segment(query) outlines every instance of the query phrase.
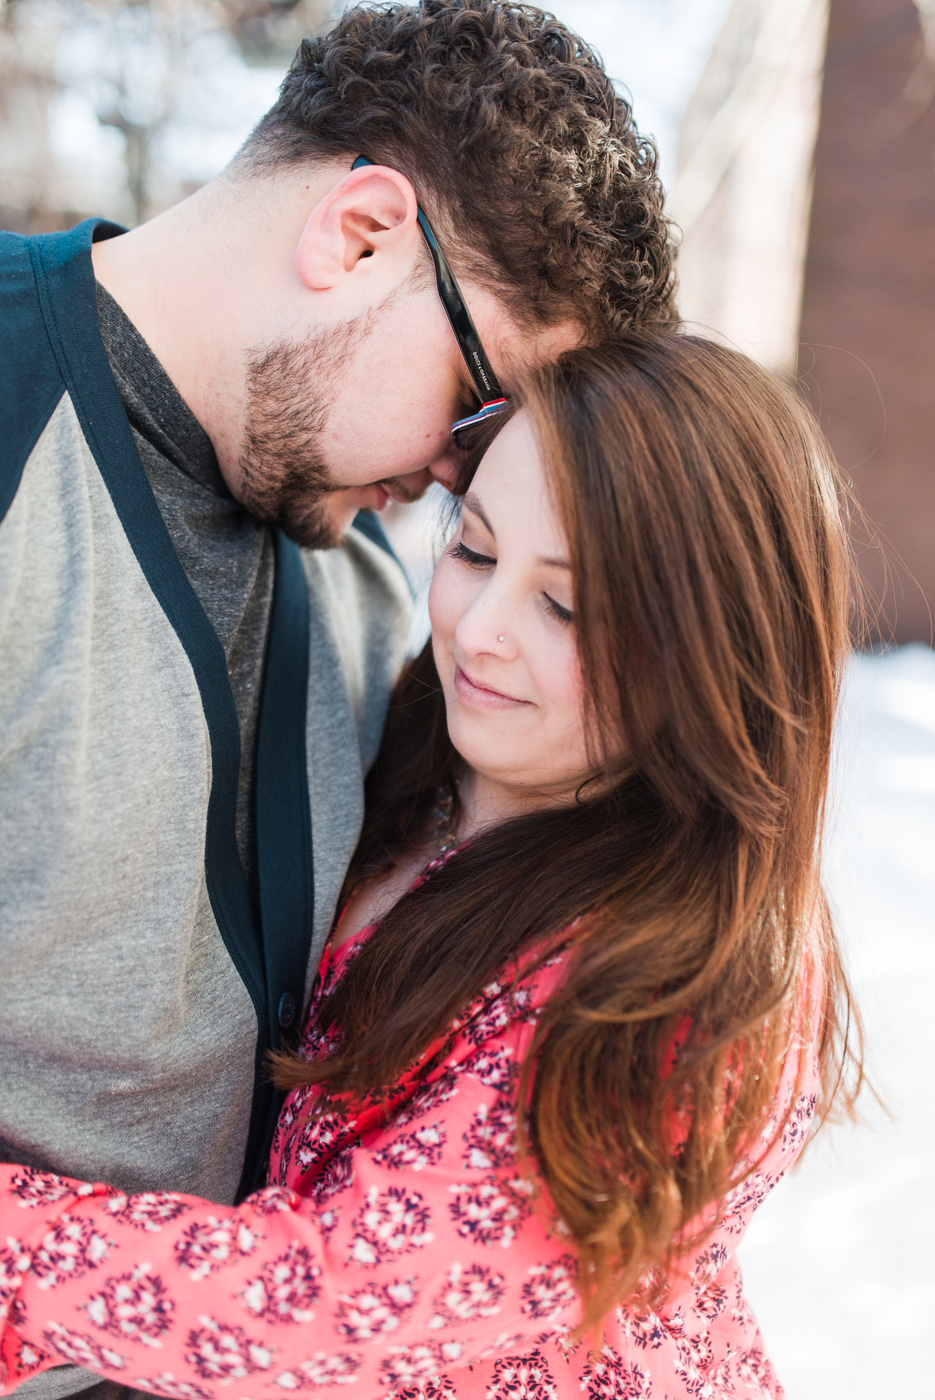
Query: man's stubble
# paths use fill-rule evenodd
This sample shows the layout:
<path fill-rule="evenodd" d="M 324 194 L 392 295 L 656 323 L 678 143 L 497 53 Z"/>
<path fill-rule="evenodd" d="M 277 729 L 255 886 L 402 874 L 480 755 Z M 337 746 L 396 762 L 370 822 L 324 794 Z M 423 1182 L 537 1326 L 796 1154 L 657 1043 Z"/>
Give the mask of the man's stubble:
<path fill-rule="evenodd" d="M 247 363 L 247 404 L 240 462 L 241 484 L 239 493 L 242 505 L 258 520 L 281 529 L 301 546 L 317 549 L 331 549 L 338 541 L 324 505 L 328 495 L 334 490 L 322 453 L 330 387 L 344 364 L 361 327 L 354 320 L 337 332 L 318 332 L 303 343 L 284 341 L 253 353 Z"/>
<path fill-rule="evenodd" d="M 246 386 L 247 405 L 240 461 L 240 502 L 257 520 L 281 530 L 298 544 L 310 549 L 331 549 L 340 542 L 341 532 L 329 518 L 326 504 L 328 497 L 348 484 L 333 481 L 323 456 L 328 407 L 334 388 L 352 356 L 399 293 L 417 286 L 416 277 L 378 305 L 338 328 L 311 334 L 304 342 L 286 341 L 252 352 L 248 360 Z M 397 500 L 417 500 L 417 495 L 395 478 L 384 482 Z"/>

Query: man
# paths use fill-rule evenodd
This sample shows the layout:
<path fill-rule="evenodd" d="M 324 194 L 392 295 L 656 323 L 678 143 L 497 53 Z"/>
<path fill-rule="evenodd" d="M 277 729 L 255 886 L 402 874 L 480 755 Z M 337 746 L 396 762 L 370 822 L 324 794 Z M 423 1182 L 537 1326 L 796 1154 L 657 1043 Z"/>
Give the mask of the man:
<path fill-rule="evenodd" d="M 67 234 L 0 242 L 0 1156 L 138 1191 L 173 1188 L 228 1202 L 260 1182 L 276 1104 L 263 1073 L 265 1055 L 299 1018 L 361 822 L 363 777 L 374 756 L 406 629 L 405 581 L 369 511 L 418 496 L 434 478 L 451 485 L 461 464 L 452 421 L 495 413 L 527 368 L 586 338 L 670 314 L 671 260 L 653 156 L 593 55 L 551 18 L 502 0 L 427 0 L 423 5 L 351 11 L 327 37 L 303 42 L 278 101 L 228 170 L 192 198 L 131 233 L 92 220 Z M 21 1389 L 50 1400 L 99 1384 L 93 1373 L 63 1366 Z"/>

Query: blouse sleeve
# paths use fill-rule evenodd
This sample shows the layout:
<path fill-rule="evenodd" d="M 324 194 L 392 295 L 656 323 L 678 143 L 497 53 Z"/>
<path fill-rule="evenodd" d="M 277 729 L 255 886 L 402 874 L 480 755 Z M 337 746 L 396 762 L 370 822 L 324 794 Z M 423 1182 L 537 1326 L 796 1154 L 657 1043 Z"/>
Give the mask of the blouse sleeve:
<path fill-rule="evenodd" d="M 110 1380 L 182 1400 L 209 1400 L 220 1395 L 281 1396 L 284 1391 L 309 1391 L 320 1397 L 371 1397 L 575 1326 L 574 1264 L 567 1238 L 550 1232 L 515 1159 L 513 1094 L 518 1038 L 500 1020 L 495 1047 L 483 1042 L 422 1091 L 389 1126 L 342 1153 L 318 1184 L 318 1200 L 269 1186 L 233 1209 L 175 1193 L 126 1194 L 16 1167 L 0 1166 L 0 1378 L 5 1393 L 32 1374 L 67 1361 L 94 1369 Z"/>
<path fill-rule="evenodd" d="M 672 1292 L 659 1313 L 620 1307 L 608 1318 L 603 1349 L 594 1355 L 572 1336 L 580 1317 L 572 1243 L 536 1198 L 514 1155 L 516 1069 L 528 1044 L 532 1007 L 508 992 L 488 998 L 482 1016 L 464 1024 L 443 1072 L 423 1085 L 390 1122 L 347 1144 L 320 1115 L 295 1137 L 295 1160 L 317 1162 L 308 1195 L 270 1186 L 234 1209 L 173 1193 L 127 1194 L 0 1164 L 0 1391 L 7 1393 L 33 1374 L 68 1361 L 92 1369 L 112 1380 L 176 1400 L 256 1400 L 298 1390 L 328 1400 L 474 1395 L 493 1400 L 555 1400 L 551 1375 L 568 1375 L 568 1392 L 603 1400 L 609 1395 L 644 1395 L 654 1376 L 676 1400 L 712 1393 L 773 1394 L 756 1324 L 744 1301 L 734 1251 L 756 1207 L 799 1153 L 808 1133 L 818 1083 L 813 1045 L 795 1044 L 788 1055 L 773 1117 L 750 1152 L 749 1173 L 711 1214 L 705 1239 L 679 1261 Z M 433 1384 L 458 1374 L 458 1388 Z M 538 1389 L 515 1388 L 539 1375 Z"/>

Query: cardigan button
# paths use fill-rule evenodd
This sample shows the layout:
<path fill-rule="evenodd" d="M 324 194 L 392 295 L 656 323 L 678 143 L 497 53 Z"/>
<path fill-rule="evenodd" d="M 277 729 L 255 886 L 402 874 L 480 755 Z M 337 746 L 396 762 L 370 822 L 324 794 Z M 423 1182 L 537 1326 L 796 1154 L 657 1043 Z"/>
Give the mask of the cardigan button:
<path fill-rule="evenodd" d="M 278 1007 L 278 1020 L 280 1027 L 284 1030 L 288 1030 L 295 1021 L 296 1005 L 293 995 L 288 991 L 283 993 L 279 1000 Z"/>

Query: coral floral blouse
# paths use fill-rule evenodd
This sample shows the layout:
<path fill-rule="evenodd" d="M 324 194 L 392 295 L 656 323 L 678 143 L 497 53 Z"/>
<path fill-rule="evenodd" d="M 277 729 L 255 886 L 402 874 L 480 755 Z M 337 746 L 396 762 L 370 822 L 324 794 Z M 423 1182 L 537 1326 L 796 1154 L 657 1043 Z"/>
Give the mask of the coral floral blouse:
<path fill-rule="evenodd" d="M 560 976 L 566 954 L 559 953 L 536 972 L 491 982 L 454 1024 L 446 1055 L 430 1072 L 405 1077 L 386 1106 L 346 1112 L 316 1112 L 317 1089 L 294 1090 L 285 1102 L 274 1143 L 267 1187 L 233 1208 L 170 1192 L 130 1194 L 21 1168 L 0 1165 L 0 1389 L 7 1393 L 32 1374 L 68 1362 L 95 1369 L 110 1380 L 177 1400 L 264 1400 L 297 1392 L 324 1400 L 617 1400 L 782 1397 L 743 1292 L 735 1251 L 752 1213 L 800 1152 L 814 1106 L 815 1067 L 810 1058 L 785 1131 L 723 1207 L 718 1223 L 659 1313 L 620 1308 L 608 1318 L 602 1346 L 569 1339 L 579 1319 L 572 1242 L 535 1206 L 529 1182 L 518 1172 L 514 1147 L 517 1075 L 541 1007 Z M 302 1048 L 309 1058 L 324 1052 L 315 1031 L 315 1011 L 370 930 L 365 930 L 322 961 Z M 788 1110 L 796 1069 L 791 1062 L 775 1108 L 778 1123 Z"/>

